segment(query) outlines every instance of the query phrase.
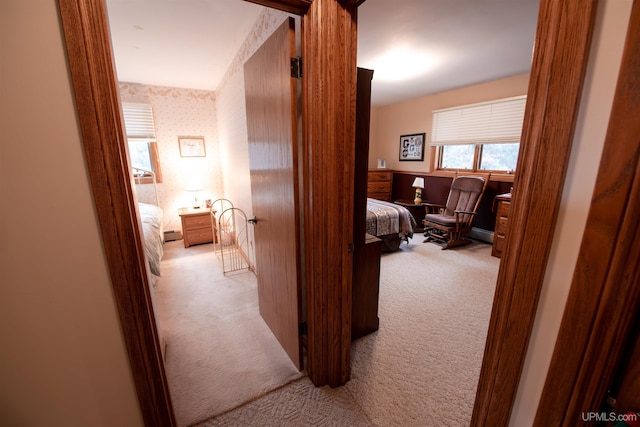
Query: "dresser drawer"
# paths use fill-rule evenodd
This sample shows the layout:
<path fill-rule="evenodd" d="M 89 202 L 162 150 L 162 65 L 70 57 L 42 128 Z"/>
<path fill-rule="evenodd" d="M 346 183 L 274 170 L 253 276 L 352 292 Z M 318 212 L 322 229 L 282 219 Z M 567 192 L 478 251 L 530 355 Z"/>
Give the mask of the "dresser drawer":
<path fill-rule="evenodd" d="M 511 203 L 506 201 L 500 201 L 498 205 L 497 214 L 496 213 L 497 218 L 503 217 L 507 217 L 509 216 L 510 208 Z"/>
<path fill-rule="evenodd" d="M 492 252 L 492 256 L 499 257 L 500 257 L 504 249 L 505 244 L 506 242 L 506 238 L 504 235 L 500 236 L 496 235 L 497 236 L 494 236 Z"/>
<path fill-rule="evenodd" d="M 367 190 L 368 193 L 386 193 L 386 192 L 390 193 L 391 191 L 391 183 L 389 182 L 373 182 L 369 181 L 368 183 Z"/>
<path fill-rule="evenodd" d="M 208 214 L 201 216 L 191 216 L 184 218 L 184 225 L 188 230 L 202 228 L 206 227 L 211 228 L 211 220 Z"/>
<path fill-rule="evenodd" d="M 368 180 L 371 181 L 388 181 L 390 182 L 392 178 L 392 172 L 380 172 L 374 171 L 372 172 L 368 172 Z"/>
<path fill-rule="evenodd" d="M 200 229 L 202 230 L 189 231 L 188 236 L 188 243 L 190 244 L 208 243 L 213 241 L 213 234 L 211 229 Z"/>
<path fill-rule="evenodd" d="M 495 235 L 502 237 L 504 237 L 506 233 L 508 221 L 508 217 L 499 217 L 496 222 L 495 233 Z"/>

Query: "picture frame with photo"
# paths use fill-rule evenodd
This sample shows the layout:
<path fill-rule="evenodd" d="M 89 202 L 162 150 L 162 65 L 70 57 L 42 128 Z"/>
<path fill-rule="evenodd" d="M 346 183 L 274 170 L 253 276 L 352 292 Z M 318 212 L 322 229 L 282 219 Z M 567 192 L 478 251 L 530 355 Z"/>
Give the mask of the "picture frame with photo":
<path fill-rule="evenodd" d="M 180 157 L 206 157 L 206 151 L 204 137 L 178 137 L 179 146 L 180 152 Z"/>
<path fill-rule="evenodd" d="M 424 149 L 425 133 L 417 133 L 415 134 L 400 135 L 399 160 L 402 161 L 424 161 Z"/>

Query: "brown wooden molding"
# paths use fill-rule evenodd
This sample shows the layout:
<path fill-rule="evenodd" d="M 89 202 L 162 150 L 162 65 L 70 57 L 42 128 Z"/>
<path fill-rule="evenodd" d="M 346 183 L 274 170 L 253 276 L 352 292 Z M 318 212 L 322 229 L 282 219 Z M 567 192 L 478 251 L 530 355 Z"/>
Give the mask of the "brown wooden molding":
<path fill-rule="evenodd" d="M 623 357 L 624 343 L 628 340 L 640 309 L 640 213 L 640 123 L 637 119 L 640 115 L 640 61 L 640 1 L 634 0 L 630 22 L 603 152 L 587 222 L 557 342 L 535 421 L 535 425 L 576 425 L 582 413 L 598 411 L 616 373 L 615 369 Z"/>
<path fill-rule="evenodd" d="M 462 175 L 466 172 L 456 172 L 452 170 L 438 170 L 430 172 L 424 171 L 401 171 L 389 169 L 384 169 L 384 170 L 392 172 L 396 174 L 415 175 L 422 176 L 428 177 L 427 176 L 450 177 L 452 178 L 457 175 Z M 490 181 L 503 182 L 513 182 L 516 174 L 504 173 L 494 173 L 492 172 L 490 176 Z M 482 171 L 471 171 L 467 173 L 472 175 L 483 174 L 486 172 Z"/>
<path fill-rule="evenodd" d="M 596 7 L 596 1 L 572 0 L 541 0 L 540 9 L 521 145 L 506 247 L 501 263 L 475 405 L 471 425 L 476 426 L 504 426 L 508 424 L 525 358 L 555 227 L 573 136 L 587 61 Z"/>
<path fill-rule="evenodd" d="M 367 0 L 338 0 L 346 7 L 352 7 L 352 8 L 356 7 L 356 8 L 365 2 Z"/>
<path fill-rule="evenodd" d="M 313 1 L 314 0 L 242 0 L 244 1 L 264 6 L 299 15 L 304 15 L 308 10 Z"/>
<path fill-rule="evenodd" d="M 146 425 L 173 426 L 175 422 L 161 357 L 159 341 L 150 303 L 149 284 L 138 222 L 126 158 L 122 156 L 126 149 L 116 81 L 113 68 L 104 2 L 99 0 L 58 0 L 82 136 L 93 193 L 116 304 L 123 327 L 123 334 L 143 419 Z"/>
<path fill-rule="evenodd" d="M 304 143 L 303 157 L 307 162 L 304 179 L 305 246 L 308 334 L 308 375 L 315 385 L 339 386 L 350 378 L 352 254 L 348 250 L 353 234 L 353 174 L 355 152 L 356 44 L 356 9 L 345 8 L 335 0 L 315 0 L 303 20 L 303 121 Z"/>

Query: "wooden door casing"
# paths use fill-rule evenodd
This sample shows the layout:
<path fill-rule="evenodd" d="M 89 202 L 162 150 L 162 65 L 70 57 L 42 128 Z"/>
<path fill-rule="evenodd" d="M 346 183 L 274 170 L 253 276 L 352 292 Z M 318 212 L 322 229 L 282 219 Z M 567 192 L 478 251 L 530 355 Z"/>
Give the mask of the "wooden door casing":
<path fill-rule="evenodd" d="M 634 0 L 615 93 L 601 160 L 585 229 L 559 333 L 535 420 L 535 425 L 574 425 L 583 413 L 599 410 L 619 368 L 624 362 L 624 351 L 633 348 L 634 332 L 640 309 L 640 183 L 640 102 L 640 0 Z M 640 384 L 637 380 L 627 384 L 637 388 Z"/>
<path fill-rule="evenodd" d="M 303 158 L 306 163 L 304 167 L 305 269 L 308 333 L 308 355 L 307 372 L 315 385 L 339 386 L 346 383 L 350 377 L 352 287 L 352 254 L 349 248 L 353 238 L 353 189 L 355 145 L 356 89 L 356 22 L 357 6 L 344 6 L 343 2 L 334 0 L 314 0 L 303 20 L 302 54 L 303 58 Z"/>
<path fill-rule="evenodd" d="M 298 175 L 298 157 L 296 92 L 297 80 L 291 77 L 290 60 L 295 54 L 295 23 L 293 18 L 288 18 L 244 64 L 245 89 L 253 214 L 258 219 L 254 227 L 256 266 L 258 283 L 259 311 L 263 318 L 298 369 L 302 370 L 302 348 L 299 337 L 299 325 L 301 321 L 300 274 Z"/>

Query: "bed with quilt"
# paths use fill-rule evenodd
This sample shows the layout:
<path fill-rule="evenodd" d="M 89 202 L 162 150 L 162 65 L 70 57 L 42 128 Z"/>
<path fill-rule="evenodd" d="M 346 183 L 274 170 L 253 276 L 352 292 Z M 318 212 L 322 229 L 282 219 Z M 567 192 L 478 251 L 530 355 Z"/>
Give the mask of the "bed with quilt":
<path fill-rule="evenodd" d="M 388 202 L 370 198 L 367 198 L 367 207 L 366 232 L 383 240 L 383 252 L 390 252 L 398 250 L 403 241 L 408 242 L 413 235 L 413 230 L 416 225 L 415 219 L 405 207 Z"/>
<path fill-rule="evenodd" d="M 156 277 L 160 275 L 160 264 L 163 254 L 164 233 L 163 226 L 163 213 L 162 209 L 154 205 L 138 202 L 144 240 L 145 253 L 148 261 L 154 285 Z"/>

